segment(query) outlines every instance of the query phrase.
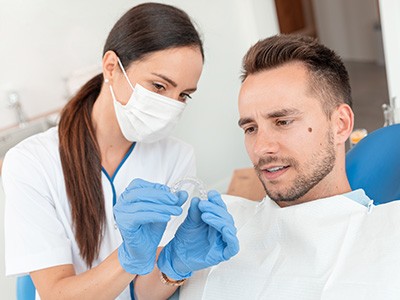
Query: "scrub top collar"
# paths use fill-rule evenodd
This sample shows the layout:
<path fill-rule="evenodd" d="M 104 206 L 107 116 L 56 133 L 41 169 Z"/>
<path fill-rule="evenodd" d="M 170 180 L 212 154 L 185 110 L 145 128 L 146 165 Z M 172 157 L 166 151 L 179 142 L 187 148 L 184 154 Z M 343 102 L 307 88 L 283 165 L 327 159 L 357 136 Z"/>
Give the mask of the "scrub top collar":
<path fill-rule="evenodd" d="M 116 169 L 112 177 L 109 175 L 103 166 L 101 168 L 102 172 L 104 173 L 106 177 L 109 181 L 112 188 L 113 196 L 113 207 L 116 203 L 116 193 L 114 184 L 114 180 L 117 174 L 120 169 L 132 152 L 135 147 L 136 143 L 137 142 L 134 142 Z M 131 299 L 134 299 L 134 289 L 133 282 L 130 282 L 129 287 L 130 291 L 130 295 Z"/>
<path fill-rule="evenodd" d="M 113 207 L 116 203 L 116 194 L 114 184 L 114 180 L 118 172 L 125 162 L 132 152 L 136 145 L 136 142 L 134 142 L 116 169 L 112 177 L 109 175 L 103 166 L 102 165 L 101 170 L 109 181 L 111 185 L 113 193 Z"/>

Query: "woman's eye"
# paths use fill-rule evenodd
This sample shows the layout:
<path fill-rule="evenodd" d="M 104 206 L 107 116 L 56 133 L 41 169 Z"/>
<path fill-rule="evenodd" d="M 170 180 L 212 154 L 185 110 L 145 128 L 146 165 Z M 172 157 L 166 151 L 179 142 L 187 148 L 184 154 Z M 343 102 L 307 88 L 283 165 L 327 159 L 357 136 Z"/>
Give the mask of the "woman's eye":
<path fill-rule="evenodd" d="M 157 83 L 153 83 L 153 86 L 156 92 L 160 92 L 166 89 L 165 88 L 162 84 Z"/>
<path fill-rule="evenodd" d="M 192 98 L 189 94 L 185 93 L 181 93 L 180 96 L 180 101 L 185 102 L 188 100 L 186 99 L 192 99 Z"/>

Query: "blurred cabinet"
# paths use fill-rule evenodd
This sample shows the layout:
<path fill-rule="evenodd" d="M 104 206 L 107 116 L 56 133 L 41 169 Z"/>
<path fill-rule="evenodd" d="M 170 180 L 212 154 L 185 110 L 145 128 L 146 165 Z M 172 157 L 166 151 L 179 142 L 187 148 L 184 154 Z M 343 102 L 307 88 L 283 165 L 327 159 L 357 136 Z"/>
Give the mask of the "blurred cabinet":
<path fill-rule="evenodd" d="M 266 194 L 262 184 L 257 175 L 254 168 L 244 168 L 242 169 L 238 169 L 234 170 L 227 192 L 227 194 L 242 197 L 250 200 L 259 201 L 263 199 Z"/>
<path fill-rule="evenodd" d="M 275 0 L 275 3 L 277 14 L 280 30 L 281 33 L 294 33 L 312 36 L 315 37 L 317 36 L 316 31 L 315 21 L 312 3 L 312 0 Z"/>

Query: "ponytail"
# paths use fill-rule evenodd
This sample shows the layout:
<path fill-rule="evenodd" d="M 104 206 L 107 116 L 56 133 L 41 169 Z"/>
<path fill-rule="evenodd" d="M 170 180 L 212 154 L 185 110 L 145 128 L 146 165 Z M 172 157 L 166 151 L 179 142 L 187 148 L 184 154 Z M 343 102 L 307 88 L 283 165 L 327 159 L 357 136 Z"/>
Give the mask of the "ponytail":
<path fill-rule="evenodd" d="M 72 99 L 67 104 L 62 111 L 58 129 L 59 133 L 59 149 L 68 200 L 70 204 L 72 216 L 72 222 L 75 233 L 75 237 L 79 247 L 81 255 L 90 268 L 94 260 L 98 257 L 105 224 L 106 223 L 104 198 L 101 180 L 101 157 L 92 122 L 91 115 L 94 103 L 99 95 L 101 89 L 103 78 L 102 74 L 99 74 L 86 83 Z"/>

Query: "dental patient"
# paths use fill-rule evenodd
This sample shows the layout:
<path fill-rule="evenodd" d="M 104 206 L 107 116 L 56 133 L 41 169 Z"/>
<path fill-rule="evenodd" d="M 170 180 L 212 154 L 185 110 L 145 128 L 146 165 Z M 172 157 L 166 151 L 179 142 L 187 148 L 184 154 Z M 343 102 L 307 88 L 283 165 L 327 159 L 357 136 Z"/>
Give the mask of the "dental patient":
<path fill-rule="evenodd" d="M 342 61 L 334 52 L 311 38 L 287 35 L 278 35 L 260 41 L 249 49 L 243 60 L 242 84 L 239 96 L 239 126 L 243 129 L 247 151 L 268 196 L 260 203 L 226 195 L 223 198 L 235 220 L 240 247 L 238 255 L 216 266 L 196 272 L 180 289 L 179 299 L 188 300 L 277 299 L 282 300 L 319 299 L 400 299 L 400 207 L 397 201 L 375 206 L 362 189 L 351 190 L 345 171 L 345 143 L 353 128 L 354 116 L 351 107 L 351 92 L 348 74 Z"/>

